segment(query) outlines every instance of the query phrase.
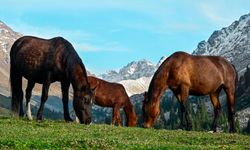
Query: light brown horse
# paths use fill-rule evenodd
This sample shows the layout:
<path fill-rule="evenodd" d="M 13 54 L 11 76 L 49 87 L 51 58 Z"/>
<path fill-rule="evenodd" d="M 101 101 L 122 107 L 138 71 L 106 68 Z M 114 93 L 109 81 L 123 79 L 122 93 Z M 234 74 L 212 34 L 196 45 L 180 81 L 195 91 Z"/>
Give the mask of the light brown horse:
<path fill-rule="evenodd" d="M 234 118 L 235 111 L 234 109 L 235 101 L 235 93 L 237 78 L 237 73 L 233 65 L 223 58 L 218 56 L 198 56 L 190 55 L 184 52 L 176 52 L 166 59 L 161 65 L 155 73 L 151 81 L 149 88 L 148 93 L 145 93 L 145 99 L 143 104 L 144 124 L 145 128 L 151 127 L 154 123 L 160 112 L 160 99 L 163 94 L 167 88 L 171 89 L 177 98 L 181 105 L 181 125 L 186 127 L 189 131 L 192 127 L 189 116 L 189 110 L 187 107 L 187 103 L 188 95 L 209 95 L 214 108 L 214 118 L 212 126 L 213 131 L 216 132 L 217 120 L 221 106 L 219 100 L 219 94 L 222 89 L 226 92 L 228 100 L 228 105 L 229 115 L 228 119 L 230 127 L 230 132 L 236 132 Z M 184 120 L 185 119 L 186 123 L 184 126 Z"/>
<path fill-rule="evenodd" d="M 92 76 L 88 76 L 88 80 L 91 88 L 95 89 L 94 96 L 95 94 L 95 99 L 94 103 L 97 105 L 104 107 L 111 107 L 113 108 L 112 119 L 112 124 L 113 126 L 117 122 L 120 127 L 122 124 L 120 113 L 120 109 L 123 108 L 126 116 L 126 126 L 136 126 L 137 119 L 136 114 L 134 110 L 134 108 L 127 94 L 123 85 L 116 83 L 111 83 L 97 78 Z"/>

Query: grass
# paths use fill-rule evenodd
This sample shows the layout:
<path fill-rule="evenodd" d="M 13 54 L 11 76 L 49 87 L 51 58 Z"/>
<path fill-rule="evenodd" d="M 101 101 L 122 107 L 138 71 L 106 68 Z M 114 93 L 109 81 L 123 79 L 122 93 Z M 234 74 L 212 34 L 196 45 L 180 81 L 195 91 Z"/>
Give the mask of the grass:
<path fill-rule="evenodd" d="M 219 133 L 212 133 L 188 131 L 166 130 L 161 130 L 137 128 L 119 127 L 112 127 L 108 125 L 83 125 L 75 123 L 66 123 L 63 121 L 56 121 L 46 120 L 41 123 L 34 121 L 29 121 L 25 119 L 21 119 L 8 117 L 0 117 L 0 149 L 250 149 L 250 136 L 237 134 Z"/>

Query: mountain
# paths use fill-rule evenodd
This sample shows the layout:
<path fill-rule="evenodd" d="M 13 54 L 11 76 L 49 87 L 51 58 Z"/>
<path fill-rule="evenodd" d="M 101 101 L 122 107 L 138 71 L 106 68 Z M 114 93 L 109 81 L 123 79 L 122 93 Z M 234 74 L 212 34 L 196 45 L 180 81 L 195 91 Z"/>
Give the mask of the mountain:
<path fill-rule="evenodd" d="M 108 73 L 102 74 L 99 77 L 105 80 L 112 82 L 118 82 L 124 80 L 134 80 L 138 79 L 142 77 L 150 77 L 153 75 L 156 68 L 154 64 L 151 62 L 147 60 L 142 60 L 138 61 L 134 61 L 128 64 L 119 70 L 119 72 L 117 72 L 113 70 L 106 72 Z"/>
<path fill-rule="evenodd" d="M 143 59 L 145 60 L 134 61 L 130 63 L 123 67 L 117 72 L 113 70 L 109 71 L 106 73 L 99 75 L 98 77 L 110 82 L 118 82 L 122 84 L 125 88 L 129 96 L 131 96 L 135 94 L 139 94 L 144 92 L 148 90 L 148 87 L 152 77 L 155 72 L 160 65 L 160 64 L 168 57 L 164 56 L 160 58 L 159 62 L 155 65 L 151 62 L 147 60 Z"/>
<path fill-rule="evenodd" d="M 18 38 L 22 36 L 21 34 L 14 31 L 5 24 L 4 23 L 0 21 L 0 78 L 1 76 L 0 85 L 0 93 L 7 94 L 9 93 L 9 56 L 9 52 L 13 42 Z"/>
<path fill-rule="evenodd" d="M 117 82 L 122 84 L 125 88 L 129 96 L 142 93 L 148 89 L 149 83 L 154 73 L 157 68 L 157 65 L 155 65 L 151 62 L 147 60 L 140 60 L 138 61 L 134 61 L 130 63 L 123 67 L 117 72 L 113 70 L 107 72 L 98 76 L 100 78 L 110 82 Z"/>
<path fill-rule="evenodd" d="M 249 14 L 241 16 L 239 20 L 233 22 L 230 26 L 214 31 L 207 41 L 204 40 L 199 43 L 196 49 L 197 50 L 194 50 L 193 54 L 200 55 L 215 55 L 222 56 L 228 60 L 233 64 L 235 65 L 238 71 L 243 71 L 245 67 L 249 64 L 250 64 L 250 12 Z M 242 74 L 241 72 L 239 73 Z"/>

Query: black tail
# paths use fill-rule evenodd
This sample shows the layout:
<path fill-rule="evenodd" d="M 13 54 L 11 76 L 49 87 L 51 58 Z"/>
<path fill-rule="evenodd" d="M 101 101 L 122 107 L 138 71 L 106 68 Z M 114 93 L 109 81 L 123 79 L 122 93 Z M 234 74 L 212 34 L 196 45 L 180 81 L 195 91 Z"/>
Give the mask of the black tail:
<path fill-rule="evenodd" d="M 23 110 L 22 108 L 23 100 L 22 81 L 22 76 L 18 73 L 16 68 L 15 65 L 14 59 L 15 59 L 13 54 L 15 50 L 15 45 L 17 44 L 13 44 L 12 49 L 11 47 L 10 58 L 10 76 L 11 94 L 12 97 L 11 102 L 11 110 L 15 113 L 19 113 L 20 116 L 23 115 Z"/>

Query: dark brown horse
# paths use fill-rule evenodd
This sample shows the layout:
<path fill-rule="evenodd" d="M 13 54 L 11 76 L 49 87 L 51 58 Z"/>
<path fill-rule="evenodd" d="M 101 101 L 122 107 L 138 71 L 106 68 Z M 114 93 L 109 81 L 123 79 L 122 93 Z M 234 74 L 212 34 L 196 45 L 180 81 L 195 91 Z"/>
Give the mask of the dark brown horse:
<path fill-rule="evenodd" d="M 116 83 L 112 83 L 99 79 L 95 77 L 89 76 L 88 78 L 91 88 L 95 88 L 95 99 L 94 103 L 97 105 L 104 107 L 111 107 L 113 108 L 112 119 L 112 125 L 113 125 L 117 122 L 120 127 L 122 124 L 120 113 L 120 109 L 123 108 L 126 115 L 127 123 L 126 121 L 126 126 L 136 126 L 137 119 L 136 114 L 128 96 L 124 88 L 121 84 Z"/>
<path fill-rule="evenodd" d="M 11 48 L 10 55 L 11 62 L 10 71 L 10 77 L 12 96 L 12 111 L 19 114 L 19 116 L 23 116 L 23 100 L 22 81 L 22 77 L 25 77 L 28 81 L 28 85 L 26 91 L 26 100 L 27 114 L 30 120 L 32 119 L 30 109 L 30 100 L 33 87 L 37 83 L 43 84 L 42 90 L 41 103 L 37 115 L 38 122 L 42 120 L 42 115 L 45 103 L 48 97 L 48 92 L 50 84 L 56 81 L 61 81 L 62 98 L 64 111 L 64 117 L 66 121 L 72 121 L 69 114 L 68 107 L 68 90 L 71 82 L 74 92 L 73 105 L 77 115 L 81 123 L 85 123 L 87 124 L 91 122 L 91 99 L 93 98 L 93 94 L 90 88 L 89 84 L 87 80 L 86 70 L 83 63 L 71 44 L 68 41 L 61 37 L 58 37 L 47 40 L 29 36 L 24 36 L 15 41 Z"/>
<path fill-rule="evenodd" d="M 148 93 L 145 93 L 145 99 L 143 104 L 144 120 L 144 127 L 151 127 L 154 123 L 160 112 L 160 98 L 166 89 L 169 88 L 171 89 L 177 98 L 181 105 L 181 125 L 184 126 L 184 118 L 186 122 L 186 126 L 187 130 L 192 128 L 189 116 L 189 110 L 187 107 L 187 103 L 188 95 L 209 95 L 212 103 L 214 107 L 214 118 L 212 126 L 212 130 L 216 132 L 217 120 L 221 106 L 219 100 L 219 94 L 222 89 L 226 92 L 228 100 L 229 118 L 230 132 L 236 132 L 234 119 L 235 109 L 234 111 L 235 100 L 235 92 L 237 77 L 237 73 L 233 65 L 223 58 L 218 56 L 195 56 L 182 52 L 176 52 L 169 57 L 163 62 L 154 75 L 150 84 L 149 88 Z"/>

